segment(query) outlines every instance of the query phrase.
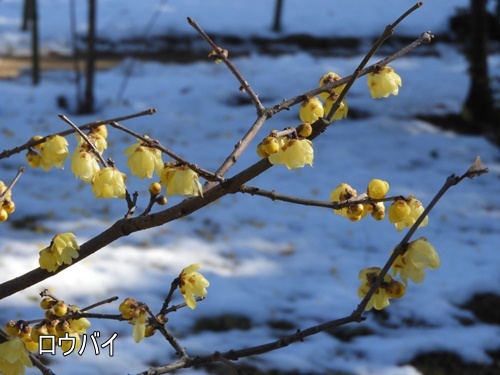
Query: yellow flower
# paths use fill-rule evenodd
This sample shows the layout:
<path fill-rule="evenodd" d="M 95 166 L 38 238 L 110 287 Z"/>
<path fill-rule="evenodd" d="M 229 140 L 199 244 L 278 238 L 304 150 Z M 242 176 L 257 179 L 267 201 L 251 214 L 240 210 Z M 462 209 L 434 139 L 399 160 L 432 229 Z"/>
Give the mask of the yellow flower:
<path fill-rule="evenodd" d="M 106 139 L 108 134 L 107 129 L 105 125 L 101 125 L 91 129 L 87 135 L 88 140 L 93 144 L 101 155 L 107 147 L 107 143 Z M 86 142 L 80 135 L 76 134 L 78 142 L 78 146 L 83 146 Z"/>
<path fill-rule="evenodd" d="M 133 318 L 130 323 L 134 324 L 133 333 L 133 337 L 135 342 L 138 343 L 145 337 L 146 330 L 147 314 L 145 309 L 141 309 L 137 317 Z"/>
<path fill-rule="evenodd" d="M 318 118 L 323 117 L 324 113 L 324 109 L 322 104 L 320 100 L 315 97 L 310 98 L 305 100 L 301 105 L 299 112 L 299 116 L 302 122 L 306 122 L 311 124 L 315 122 Z"/>
<path fill-rule="evenodd" d="M 45 269 L 50 272 L 54 272 L 63 264 L 71 264 L 73 259 L 78 258 L 79 254 L 78 255 L 79 246 L 76 241 L 76 236 L 72 233 L 57 234 L 53 239 L 50 246 L 40 251 L 39 264 L 42 269 Z"/>
<path fill-rule="evenodd" d="M 174 162 L 166 163 L 160 175 L 160 183 L 166 187 L 166 194 L 169 196 L 175 195 L 190 196 L 195 196 L 202 195 L 202 188 L 197 174 L 186 166 L 178 165 Z"/>
<path fill-rule="evenodd" d="M 403 280 L 406 285 L 409 277 L 414 283 L 422 283 L 425 277 L 425 267 L 433 270 L 440 266 L 440 262 L 439 257 L 434 247 L 423 237 L 409 243 L 408 248 L 403 255 L 399 255 L 396 259 L 392 267 L 392 272 L 395 277 L 399 271 L 402 280 Z"/>
<path fill-rule="evenodd" d="M 339 106 L 335 112 L 332 118 L 332 120 L 340 120 L 348 115 L 348 107 L 344 100 L 342 100 Z M 325 115 L 328 115 L 333 105 L 336 101 L 339 95 L 335 94 L 330 95 L 325 101 L 324 105 L 324 109 Z"/>
<path fill-rule="evenodd" d="M 41 156 L 40 165 L 45 171 L 49 170 L 53 167 L 62 168 L 65 160 L 68 156 L 68 144 L 67 140 L 63 137 L 58 135 L 47 137 L 46 141 L 41 144 L 40 151 Z"/>
<path fill-rule="evenodd" d="M 96 173 L 92 182 L 92 188 L 94 195 L 98 198 L 103 198 L 107 199 L 114 198 L 124 199 L 126 192 L 125 182 L 126 176 L 114 167 L 105 167 Z"/>
<path fill-rule="evenodd" d="M 303 167 L 307 164 L 312 166 L 314 155 L 314 151 L 312 147 L 312 142 L 306 139 L 293 139 L 289 140 L 288 137 L 279 137 L 278 141 L 281 147 L 277 153 L 271 154 L 268 158 L 271 163 L 275 165 L 285 165 L 289 170 Z"/>
<path fill-rule="evenodd" d="M 204 297 L 208 294 L 206 289 L 210 284 L 203 275 L 195 271 L 201 268 L 201 264 L 193 264 L 183 269 L 179 277 L 179 287 L 182 294 L 185 299 L 187 306 L 192 309 L 196 308 L 196 301 L 194 295 Z"/>
<path fill-rule="evenodd" d="M 335 82 L 341 79 L 341 78 L 338 74 L 333 72 L 329 72 L 321 77 L 321 78 L 318 85 L 320 87 L 326 85 L 326 84 Z M 332 90 L 320 93 L 319 95 L 321 99 L 326 100 L 330 95 L 335 94 L 340 95 L 340 94 L 345 86 L 345 84 L 340 86 L 339 86 L 332 89 Z M 325 112 L 328 113 L 327 109 Z"/>
<path fill-rule="evenodd" d="M 9 190 L 6 194 L 7 187 L 4 183 L 4 182 L 0 180 L 0 196 L 2 199 L 3 200 L 10 200 L 11 198 L 12 190 Z"/>
<path fill-rule="evenodd" d="M 160 175 L 163 168 L 163 163 L 161 151 L 155 148 L 149 147 L 139 140 L 138 143 L 129 146 L 125 151 L 125 155 L 130 155 L 127 161 L 127 165 L 130 169 L 132 175 L 136 175 L 140 178 L 146 178 L 144 177 L 152 178 L 154 172 Z"/>
<path fill-rule="evenodd" d="M 375 199 L 381 199 L 385 197 L 389 189 L 389 184 L 385 181 L 378 179 L 374 179 L 369 182 L 367 190 L 367 194 L 370 198 Z"/>
<path fill-rule="evenodd" d="M 345 201 L 357 196 L 357 192 L 349 185 L 345 183 L 341 183 L 331 192 L 330 197 L 330 202 L 338 202 Z M 334 213 L 344 216 L 348 215 L 347 214 L 347 207 L 340 209 L 334 209 Z"/>
<path fill-rule="evenodd" d="M 380 69 L 374 72 L 367 75 L 367 82 L 372 98 L 387 98 L 390 94 L 394 95 L 398 95 L 399 87 L 402 86 L 402 81 L 399 75 L 395 73 L 394 69 L 387 66 L 385 66 Z"/>
<path fill-rule="evenodd" d="M 392 279 L 390 275 L 386 274 L 379 288 L 374 293 L 368 302 L 365 308 L 365 311 L 371 310 L 374 306 L 375 310 L 380 310 L 390 305 L 389 298 L 399 298 L 403 296 L 405 292 L 405 288 L 404 285 L 397 281 Z M 373 284 L 376 278 L 381 273 L 381 268 L 377 267 L 368 268 L 362 269 L 359 274 L 359 279 L 363 281 L 362 285 L 358 289 L 358 295 L 361 299 L 365 297 Z"/>
<path fill-rule="evenodd" d="M 7 341 L 0 344 L 0 373 L 7 375 L 14 375 L 25 374 L 25 366 L 32 367 L 32 362 L 27 353 L 24 345 L 22 341 L 19 337 L 15 337 L 7 340 Z"/>
<path fill-rule="evenodd" d="M 402 231 L 406 227 L 410 227 L 414 225 L 416 221 L 421 215 L 424 211 L 424 207 L 422 206 L 421 202 L 413 197 L 411 197 L 407 205 L 409 208 L 409 212 L 401 221 L 394 222 L 397 230 Z M 427 226 L 428 222 L 428 217 L 426 216 L 418 228 Z"/>
<path fill-rule="evenodd" d="M 41 160 L 41 156 L 36 152 L 31 149 L 29 149 L 25 157 L 26 157 L 26 160 L 28 163 L 32 168 L 36 168 L 40 166 Z"/>
<path fill-rule="evenodd" d="M 99 164 L 95 156 L 84 147 L 81 146 L 76 148 L 72 154 L 71 159 L 71 169 L 74 174 L 76 178 L 80 178 L 82 180 L 87 183 L 91 182 L 95 175 L 100 169 Z"/>

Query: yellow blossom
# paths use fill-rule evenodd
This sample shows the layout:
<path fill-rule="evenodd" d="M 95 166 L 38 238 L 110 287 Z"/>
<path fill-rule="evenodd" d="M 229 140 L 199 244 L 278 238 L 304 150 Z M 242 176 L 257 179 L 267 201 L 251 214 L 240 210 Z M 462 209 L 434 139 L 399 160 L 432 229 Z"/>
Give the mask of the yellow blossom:
<path fill-rule="evenodd" d="M 338 202 L 345 201 L 357 196 L 357 192 L 349 185 L 345 183 L 341 183 L 331 192 L 330 197 L 330 202 Z M 334 213 L 344 216 L 348 215 L 347 214 L 347 207 L 340 209 L 334 209 Z"/>
<path fill-rule="evenodd" d="M 42 269 L 45 269 L 50 272 L 54 272 L 63 264 L 71 264 L 73 260 L 77 258 L 79 254 L 78 255 L 79 246 L 76 241 L 76 236 L 72 233 L 57 234 L 53 239 L 50 246 L 40 251 L 39 264 Z"/>
<path fill-rule="evenodd" d="M 301 104 L 299 112 L 299 116 L 302 122 L 306 122 L 311 124 L 318 120 L 318 118 L 323 117 L 324 113 L 324 109 L 322 104 L 320 100 L 315 97 L 307 99 Z"/>
<path fill-rule="evenodd" d="M 40 166 L 41 160 L 41 156 L 35 151 L 31 149 L 29 149 L 25 157 L 26 157 L 26 160 L 31 167 L 33 168 L 37 168 Z"/>
<path fill-rule="evenodd" d="M 130 146 L 125 150 L 125 155 L 130 155 L 127 161 L 127 165 L 130 169 L 132 175 L 136 175 L 140 178 L 152 178 L 154 172 L 160 175 L 163 168 L 163 163 L 161 151 L 155 148 L 149 147 L 139 139 L 137 143 Z"/>
<path fill-rule="evenodd" d="M 406 285 L 409 277 L 414 283 L 422 283 L 425 277 L 425 268 L 428 268 L 432 270 L 436 269 L 440 264 L 439 256 L 434 248 L 426 239 L 422 237 L 414 241 L 410 242 L 407 249 L 403 254 L 398 256 L 393 264 L 392 269 L 393 276 L 396 276 L 399 271 L 402 280 L 403 280 Z"/>
<path fill-rule="evenodd" d="M 319 81 L 319 87 L 326 85 L 326 84 L 335 82 L 341 79 L 341 78 L 337 73 L 333 72 L 329 72 L 322 76 L 320 80 Z M 326 100 L 330 95 L 335 94 L 340 95 L 340 94 L 345 86 L 345 83 L 344 85 L 338 86 L 329 91 L 323 92 L 319 94 L 320 98 L 324 100 Z M 328 113 L 327 109 L 325 112 Z"/>
<path fill-rule="evenodd" d="M 386 274 L 379 288 L 374 293 L 368 302 L 365 308 L 365 312 L 374 308 L 380 310 L 390 305 L 389 298 L 399 298 L 403 296 L 405 292 L 405 288 L 404 285 L 397 281 L 392 279 L 390 275 Z M 362 285 L 358 289 L 358 295 L 361 299 L 365 297 L 373 284 L 376 278 L 381 273 L 381 268 L 377 267 L 368 268 L 362 269 L 359 274 L 359 279 L 363 281 Z"/>
<path fill-rule="evenodd" d="M 10 200 L 11 198 L 12 190 L 10 190 L 7 192 L 6 193 L 7 187 L 1 179 L 0 182 L 0 196 L 1 200 Z"/>
<path fill-rule="evenodd" d="M 203 275 L 195 271 L 201 268 L 201 264 L 193 264 L 183 269 L 179 277 L 179 287 L 182 294 L 185 299 L 187 306 L 192 309 L 196 308 L 196 301 L 194 295 L 204 297 L 208 294 L 206 289 L 210 284 Z"/>
<path fill-rule="evenodd" d="M 80 146 L 75 149 L 70 159 L 71 161 L 71 169 L 74 174 L 76 178 L 79 178 L 83 181 L 87 183 L 91 182 L 95 175 L 100 169 L 99 164 L 94 154 L 88 151 L 87 147 Z"/>
<path fill-rule="evenodd" d="M 105 167 L 96 173 L 92 182 L 92 188 L 94 195 L 98 198 L 103 198 L 107 199 L 114 198 L 124 199 L 126 192 L 125 182 L 126 176 L 117 169 L 113 167 Z"/>
<path fill-rule="evenodd" d="M 286 166 L 289 170 L 303 167 L 307 164 L 312 166 L 314 157 L 314 151 L 312 147 L 312 142 L 306 139 L 291 139 L 276 153 L 269 156 L 269 161 L 273 164 L 281 164 Z"/>
<path fill-rule="evenodd" d="M 413 197 L 412 196 L 407 204 L 409 208 L 409 213 L 401 220 L 394 222 L 395 226 L 398 231 L 402 231 L 406 227 L 410 227 L 414 225 L 416 221 L 421 215 L 424 211 L 424 207 L 422 206 L 421 202 Z M 428 222 L 428 215 L 423 220 L 419 227 L 423 227 L 427 226 Z"/>
<path fill-rule="evenodd" d="M 389 189 L 389 185 L 386 181 L 378 179 L 374 179 L 369 182 L 367 190 L 367 194 L 370 198 L 375 199 L 381 199 L 385 197 Z"/>
<path fill-rule="evenodd" d="M 344 100 L 342 100 L 339 106 L 335 112 L 332 118 L 332 122 L 334 120 L 340 120 L 348 115 L 348 107 Z M 338 95 L 336 94 L 332 94 L 325 100 L 324 107 L 325 116 L 328 115 L 333 105 L 336 101 L 338 97 Z"/>
<path fill-rule="evenodd" d="M 135 342 L 138 343 L 145 337 L 146 329 L 146 323 L 148 319 L 147 316 L 146 310 L 142 308 L 138 314 L 138 316 L 133 318 L 130 323 L 134 325 L 133 332 L 133 337 Z"/>
<path fill-rule="evenodd" d="M 160 183 L 166 187 L 166 194 L 169 196 L 175 195 L 190 196 L 195 196 L 202 195 L 202 188 L 197 173 L 186 166 L 182 165 L 178 165 L 174 162 L 165 164 L 160 176 Z"/>
<path fill-rule="evenodd" d="M 394 69 L 388 66 L 385 66 L 367 75 L 367 82 L 372 98 L 387 98 L 390 94 L 394 95 L 398 95 L 399 87 L 402 86 L 402 81 L 399 75 L 395 73 Z"/>
<path fill-rule="evenodd" d="M 15 337 L 7 339 L 7 341 L 0 344 L 0 373 L 7 375 L 16 375 L 25 374 L 25 366 L 32 367 L 32 362 L 27 353 L 24 345 L 22 341 L 19 337 Z"/>
<path fill-rule="evenodd" d="M 389 221 L 393 223 L 397 223 L 401 222 L 406 219 L 406 217 L 410 214 L 411 210 L 410 206 L 409 206 L 405 200 L 401 199 L 399 199 L 391 204 L 391 206 L 389 206 L 388 213 L 388 217 Z"/>
<path fill-rule="evenodd" d="M 46 171 L 50 170 L 53 167 L 62 168 L 65 160 L 68 156 L 68 144 L 67 140 L 63 137 L 58 135 L 54 135 L 49 137 L 41 144 L 40 151 L 41 160 L 40 161 L 40 166 Z"/>

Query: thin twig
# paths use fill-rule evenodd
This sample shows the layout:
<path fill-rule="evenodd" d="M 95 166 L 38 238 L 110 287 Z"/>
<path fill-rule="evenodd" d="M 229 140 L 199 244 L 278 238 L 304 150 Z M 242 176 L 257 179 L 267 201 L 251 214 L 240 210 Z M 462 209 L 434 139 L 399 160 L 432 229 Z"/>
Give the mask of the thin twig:
<path fill-rule="evenodd" d="M 34 353 L 28 352 L 28 354 L 30 358 L 33 365 L 38 368 L 43 375 L 56 375 L 52 370 L 43 364 L 40 360 Z"/>
<path fill-rule="evenodd" d="M 95 146 L 83 132 L 64 115 L 60 114 L 57 116 L 63 121 L 70 125 L 84 140 L 88 145 L 94 154 L 99 160 L 103 166 L 104 167 L 108 167 L 108 165 L 100 153 Z"/>
<path fill-rule="evenodd" d="M 80 309 L 82 311 L 87 311 L 99 306 L 106 304 L 111 303 L 117 300 L 118 300 L 119 297 L 118 296 L 114 296 L 101 301 L 95 303 Z"/>
<path fill-rule="evenodd" d="M 200 35 L 211 47 L 217 54 L 220 59 L 222 60 L 237 79 L 241 85 L 242 90 L 248 93 L 250 99 L 256 108 L 258 118 L 262 115 L 264 111 L 264 107 L 260 101 L 257 94 L 253 90 L 246 80 L 244 79 L 242 75 L 234 66 L 227 56 L 227 53 L 223 53 L 224 50 L 216 45 L 212 40 L 191 17 L 187 17 L 188 22 Z"/>
<path fill-rule="evenodd" d="M 302 198 L 281 194 L 273 190 L 271 191 L 262 189 L 255 187 L 244 185 L 240 187 L 239 192 L 246 194 L 255 195 L 266 197 L 274 201 L 276 200 L 296 204 L 308 206 L 322 207 L 336 210 L 360 204 L 374 204 L 380 202 L 390 202 L 405 198 L 401 196 L 395 196 L 378 199 L 372 199 L 365 195 L 358 196 L 345 201 L 335 202 L 315 200 Z"/>
<path fill-rule="evenodd" d="M 4 197 L 7 195 L 9 191 L 11 191 L 14 186 L 17 182 L 21 176 L 25 171 L 25 167 L 20 167 L 16 175 L 12 181 L 7 187 L 5 191 L 0 194 L 0 202 L 2 202 L 6 199 Z"/>
<path fill-rule="evenodd" d="M 160 310 L 159 314 L 166 314 L 168 307 L 169 304 L 172 298 L 175 291 L 179 285 L 179 277 L 177 277 L 171 282 L 171 286 L 169 291 Z"/>
<path fill-rule="evenodd" d="M 35 146 L 44 142 L 50 137 L 56 135 L 65 136 L 74 133 L 76 130 L 72 129 L 45 136 L 37 140 L 30 140 L 22 145 L 9 150 L 5 150 L 0 153 L 0 159 L 7 158 L 12 155 Z M 107 124 L 113 121 L 123 121 L 147 115 L 152 115 L 156 113 L 156 109 L 152 108 L 151 109 L 133 114 L 114 118 L 111 119 L 95 121 L 78 127 L 81 131 L 88 130 L 94 128 L 98 126 Z"/>
<path fill-rule="evenodd" d="M 110 121 L 109 125 L 126 133 L 135 137 L 140 140 L 144 143 L 149 147 L 157 149 L 169 156 L 180 163 L 186 166 L 195 172 L 200 176 L 209 181 L 223 182 L 223 179 L 219 178 L 213 173 L 199 167 L 195 164 L 191 163 L 163 146 L 156 140 L 151 139 L 143 136 L 125 127 L 114 121 Z"/>

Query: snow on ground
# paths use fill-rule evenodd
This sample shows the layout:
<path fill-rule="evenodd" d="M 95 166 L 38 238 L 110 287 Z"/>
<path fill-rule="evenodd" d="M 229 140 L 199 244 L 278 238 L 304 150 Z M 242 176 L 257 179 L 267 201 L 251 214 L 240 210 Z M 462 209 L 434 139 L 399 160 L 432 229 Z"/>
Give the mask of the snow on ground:
<path fill-rule="evenodd" d="M 415 194 L 426 205 L 451 173 L 462 174 L 479 154 L 490 169 L 490 174 L 450 189 L 431 214 L 429 226 L 418 231 L 417 236 L 424 236 L 438 249 L 442 267 L 428 272 L 424 284 L 410 284 L 405 297 L 390 304 L 386 321 L 370 312 L 364 325 L 374 332 L 345 343 L 328 334 L 319 334 L 281 350 L 241 361 L 260 368 L 297 369 L 305 373 L 341 370 L 358 374 L 409 375 L 418 373 L 413 367 L 400 365 L 426 351 L 445 350 L 457 353 L 466 361 L 488 363 L 487 350 L 499 349 L 499 327 L 478 322 L 465 327 L 461 322 L 474 316 L 459 307 L 476 293 L 499 291 L 498 254 L 500 203 L 498 184 L 500 169 L 498 149 L 480 137 L 464 136 L 440 130 L 412 117 L 416 114 L 458 111 L 467 90 L 466 63 L 462 55 L 446 46 L 420 47 L 436 49 L 437 56 L 408 56 L 392 64 L 404 80 L 399 96 L 377 101 L 371 100 L 363 77 L 346 97 L 351 110 L 366 111 L 370 116 L 339 121 L 315 141 L 314 167 L 291 171 L 278 165 L 248 184 L 300 197 L 328 200 L 330 191 L 341 182 L 348 182 L 360 192 L 373 177 L 390 181 L 392 194 Z M 377 223 L 369 218 L 354 224 L 326 209 L 297 206 L 246 195 L 231 195 L 182 220 L 123 238 L 64 272 L 0 302 L 0 320 L 40 318 L 36 294 L 47 286 L 59 297 L 82 306 L 113 295 L 137 298 L 158 310 L 172 280 L 184 266 L 195 262 L 203 264 L 202 273 L 211 281 L 208 297 L 194 311 L 182 310 L 169 316 L 168 326 L 191 355 L 242 348 L 271 341 L 289 332 L 350 314 L 357 304 L 358 271 L 365 267 L 382 265 L 401 236 L 388 221 Z M 239 85 L 224 66 L 206 62 L 181 65 L 138 61 L 123 104 L 114 100 L 125 71 L 125 63 L 98 74 L 96 85 L 99 113 L 89 116 L 67 115 L 78 124 L 156 107 L 158 114 L 122 123 L 157 140 L 205 169 L 215 170 L 253 121 L 256 113 L 251 105 L 234 105 Z M 58 232 L 74 231 L 80 244 L 93 237 L 123 215 L 126 207 L 120 200 L 96 201 L 89 187 L 74 179 L 66 162 L 66 168 L 47 173 L 29 168 L 13 191 L 16 210 L 11 220 L 32 216 L 45 218 L 37 222 L 41 233 L 12 229 L 8 222 L 0 227 L 0 272 L 3 282 L 37 267 L 38 252 Z M 32 135 L 61 131 L 67 126 L 57 118 L 56 95 L 74 96 L 71 72 L 45 72 L 40 87 L 32 88 L 27 74 L 11 81 L 1 81 L 0 128 L 0 150 L 24 143 Z M 321 75 L 331 70 L 347 76 L 363 57 L 320 58 L 302 53 L 272 57 L 254 54 L 233 61 L 268 107 L 314 87 Z M 117 331 L 114 358 L 87 349 L 83 356 L 56 357 L 50 366 L 57 374 L 136 373 L 155 363 L 166 364 L 173 353 L 159 335 L 135 345 L 131 336 L 132 327 L 122 323 L 94 321 L 91 330 L 100 330 L 102 339 Z M 176 30 L 185 28 L 184 15 L 194 16 L 211 32 L 230 32 L 243 36 L 266 28 L 270 21 L 258 16 L 271 3 L 261 1 L 232 3 L 191 1 L 165 4 L 165 23 Z M 102 1 L 101 17 L 114 20 L 108 31 L 122 37 L 142 27 L 157 2 L 134 8 L 130 2 Z M 429 2 L 403 25 L 402 32 L 418 35 L 424 30 L 436 30 L 453 8 L 465 2 Z M 251 319 L 251 329 L 222 332 L 191 332 L 199 317 L 212 317 L 233 313 Z M 413 3 L 389 1 L 388 15 L 364 22 L 338 17 L 357 36 L 370 36 Z M 9 40 L 17 47 L 19 33 L 5 29 L 18 23 L 19 2 L 3 1 L 0 5 L 2 43 Z M 285 1 L 285 17 L 292 33 L 307 30 L 314 17 L 311 9 L 307 14 L 298 2 Z M 134 140 L 110 128 L 110 146 L 105 155 L 114 159 L 120 169 L 126 170 L 123 151 Z M 298 124 L 298 107 L 269 120 L 258 138 L 263 138 L 268 131 Z M 0 162 L 1 180 L 9 180 L 24 161 L 23 153 Z M 148 183 L 129 176 L 128 189 L 140 191 L 139 210 L 147 204 L 146 191 Z M 257 161 L 255 140 L 229 175 Z M 334 22 L 315 22 L 315 31 L 322 36 Z M 283 330 L 270 327 L 269 321 L 286 321 L 293 329 Z M 65 21 L 61 5 L 50 10 L 54 19 Z M 57 44 L 56 31 L 46 33 L 45 45 Z M 347 1 L 329 12 L 353 11 Z M 116 313 L 117 304 L 103 307 L 100 312 Z M 180 373 L 202 375 L 205 371 L 188 369 Z M 489 62 L 498 71 L 498 55 Z M 169 206 L 181 200 L 172 197 Z"/>

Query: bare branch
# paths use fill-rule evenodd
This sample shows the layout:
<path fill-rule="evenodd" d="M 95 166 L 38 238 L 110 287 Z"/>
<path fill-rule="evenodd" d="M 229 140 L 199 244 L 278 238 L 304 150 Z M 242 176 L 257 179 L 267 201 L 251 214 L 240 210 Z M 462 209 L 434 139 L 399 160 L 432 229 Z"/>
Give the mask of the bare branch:
<path fill-rule="evenodd" d="M 212 48 L 220 59 L 222 60 L 237 79 L 241 85 L 241 90 L 247 92 L 252 102 L 256 108 L 257 112 L 257 116 L 259 117 L 264 113 L 264 108 L 257 95 L 248 83 L 243 77 L 240 72 L 236 69 L 232 63 L 228 58 L 226 51 L 216 45 L 212 40 L 191 17 L 187 17 L 188 22 Z"/>
<path fill-rule="evenodd" d="M 8 194 L 9 190 L 10 192 L 14 186 L 17 182 L 21 176 L 25 171 L 25 167 L 20 167 L 16 175 L 10 184 L 9 184 L 4 192 L 0 194 L 0 202 L 2 202 L 6 199 L 4 197 Z"/>

